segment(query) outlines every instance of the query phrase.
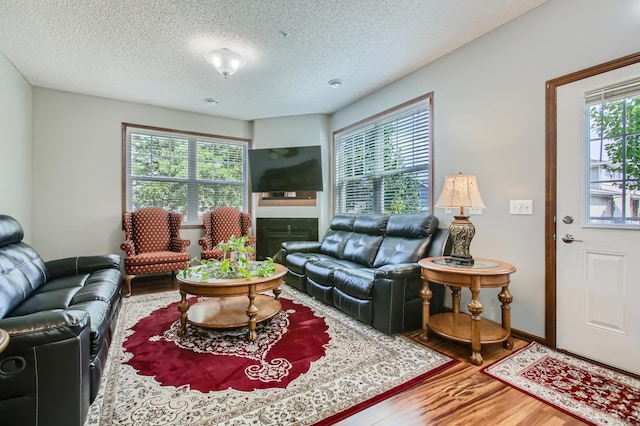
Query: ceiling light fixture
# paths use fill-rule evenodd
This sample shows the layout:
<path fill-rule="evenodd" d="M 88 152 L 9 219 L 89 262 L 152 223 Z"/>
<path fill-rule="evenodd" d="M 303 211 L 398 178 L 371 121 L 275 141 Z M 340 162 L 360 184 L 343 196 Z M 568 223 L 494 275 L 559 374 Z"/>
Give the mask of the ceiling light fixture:
<path fill-rule="evenodd" d="M 205 57 L 216 69 L 219 73 L 223 75 L 225 79 L 232 75 L 246 65 L 246 61 L 242 56 L 235 52 L 234 52 L 227 48 L 217 49 L 206 54 Z"/>
<path fill-rule="evenodd" d="M 209 105 L 211 106 L 215 106 L 220 104 L 220 101 L 217 99 L 211 98 L 207 98 L 203 100 Z"/>
<path fill-rule="evenodd" d="M 334 79 L 332 80 L 331 80 L 327 83 L 333 88 L 339 88 L 343 86 L 344 84 L 342 80 L 338 79 Z"/>

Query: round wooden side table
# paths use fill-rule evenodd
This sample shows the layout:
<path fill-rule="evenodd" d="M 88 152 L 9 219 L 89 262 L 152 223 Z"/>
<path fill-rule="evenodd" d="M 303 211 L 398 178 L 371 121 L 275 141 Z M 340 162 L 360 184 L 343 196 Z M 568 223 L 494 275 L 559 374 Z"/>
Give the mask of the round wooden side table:
<path fill-rule="evenodd" d="M 481 353 L 481 344 L 503 342 L 503 346 L 508 349 L 513 349 L 513 342 L 511 338 L 510 307 L 513 298 L 509 291 L 510 275 L 516 271 L 515 267 L 505 262 L 488 259 L 476 259 L 473 265 L 459 265 L 450 261 L 448 257 L 433 257 L 419 260 L 423 285 L 421 295 L 423 302 L 423 326 L 420 338 L 424 341 L 428 341 L 428 334 L 430 330 L 443 337 L 460 342 L 471 343 L 472 351 L 470 358 L 470 362 L 475 365 L 481 365 L 483 361 Z M 501 303 L 502 319 L 502 324 L 498 324 L 490 320 L 480 317 L 483 307 L 479 300 L 480 291 L 484 288 L 503 288 L 498 296 Z M 446 312 L 430 316 L 430 301 L 432 293 L 429 287 L 429 282 L 449 286 L 452 293 L 452 312 Z M 470 288 L 472 298 L 467 306 L 469 314 L 460 312 L 460 296 L 461 288 Z"/>

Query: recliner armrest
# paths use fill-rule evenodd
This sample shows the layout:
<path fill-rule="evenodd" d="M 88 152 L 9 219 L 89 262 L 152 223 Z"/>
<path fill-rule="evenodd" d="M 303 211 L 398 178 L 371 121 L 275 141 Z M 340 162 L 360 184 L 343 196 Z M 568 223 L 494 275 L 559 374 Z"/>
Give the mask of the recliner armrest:
<path fill-rule="evenodd" d="M 286 241 L 281 243 L 281 247 L 288 253 L 294 253 L 298 252 L 307 253 L 320 253 L 321 242 L 315 241 Z"/>
<path fill-rule="evenodd" d="M 401 263 L 403 264 L 389 265 L 384 265 L 378 268 L 374 272 L 374 278 L 385 278 L 393 280 L 398 279 L 405 279 L 415 277 L 420 275 L 420 266 L 416 263 Z"/>
<path fill-rule="evenodd" d="M 51 275 L 46 278 L 49 279 L 94 272 L 103 269 L 119 269 L 121 260 L 120 255 L 110 254 L 105 255 L 71 257 L 44 262 Z"/>
<path fill-rule="evenodd" d="M 38 312 L 27 315 L 0 319 L 0 327 L 8 332 L 11 340 L 7 349 L 7 353 L 14 353 L 25 349 L 65 340 L 70 338 L 74 338 L 80 335 L 84 329 L 90 327 L 90 318 L 89 313 L 81 310 L 69 309 L 64 310 L 54 310 Z"/>

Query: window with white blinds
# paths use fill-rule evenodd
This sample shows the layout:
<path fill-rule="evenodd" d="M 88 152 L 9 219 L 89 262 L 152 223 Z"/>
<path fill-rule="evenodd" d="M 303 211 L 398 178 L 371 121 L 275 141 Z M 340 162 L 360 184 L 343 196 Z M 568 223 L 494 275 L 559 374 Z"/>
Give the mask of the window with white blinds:
<path fill-rule="evenodd" d="M 431 125 L 432 95 L 428 94 L 335 133 L 334 137 L 335 151 L 335 213 L 359 214 L 364 213 L 398 214 L 411 213 L 429 213 L 431 209 Z"/>
<path fill-rule="evenodd" d="M 124 167 L 125 207 L 126 211 L 134 211 L 140 208 L 154 206 L 181 213 L 183 217 L 183 224 L 201 224 L 202 213 L 218 207 L 231 206 L 246 211 L 248 207 L 247 160 L 248 140 L 146 127 L 123 124 L 125 162 Z"/>

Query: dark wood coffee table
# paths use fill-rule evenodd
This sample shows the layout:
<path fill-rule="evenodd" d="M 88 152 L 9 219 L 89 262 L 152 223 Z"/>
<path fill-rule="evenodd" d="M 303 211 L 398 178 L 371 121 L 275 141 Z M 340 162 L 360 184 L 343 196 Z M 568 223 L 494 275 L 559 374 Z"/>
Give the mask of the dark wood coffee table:
<path fill-rule="evenodd" d="M 177 276 L 180 286 L 181 301 L 178 306 L 181 324 L 178 333 L 182 336 L 186 331 L 187 323 L 206 328 L 221 329 L 249 326 L 249 340 L 253 341 L 257 338 L 255 330 L 257 323 L 268 319 L 281 311 L 279 296 L 281 291 L 280 287 L 287 270 L 283 265 L 275 264 L 276 272 L 268 277 L 255 277 L 249 280 L 244 278 L 227 280 L 213 279 L 206 281 L 196 281 Z M 207 297 L 192 305 L 187 302 L 187 294 Z M 273 290 L 273 296 L 263 293 Z"/>

